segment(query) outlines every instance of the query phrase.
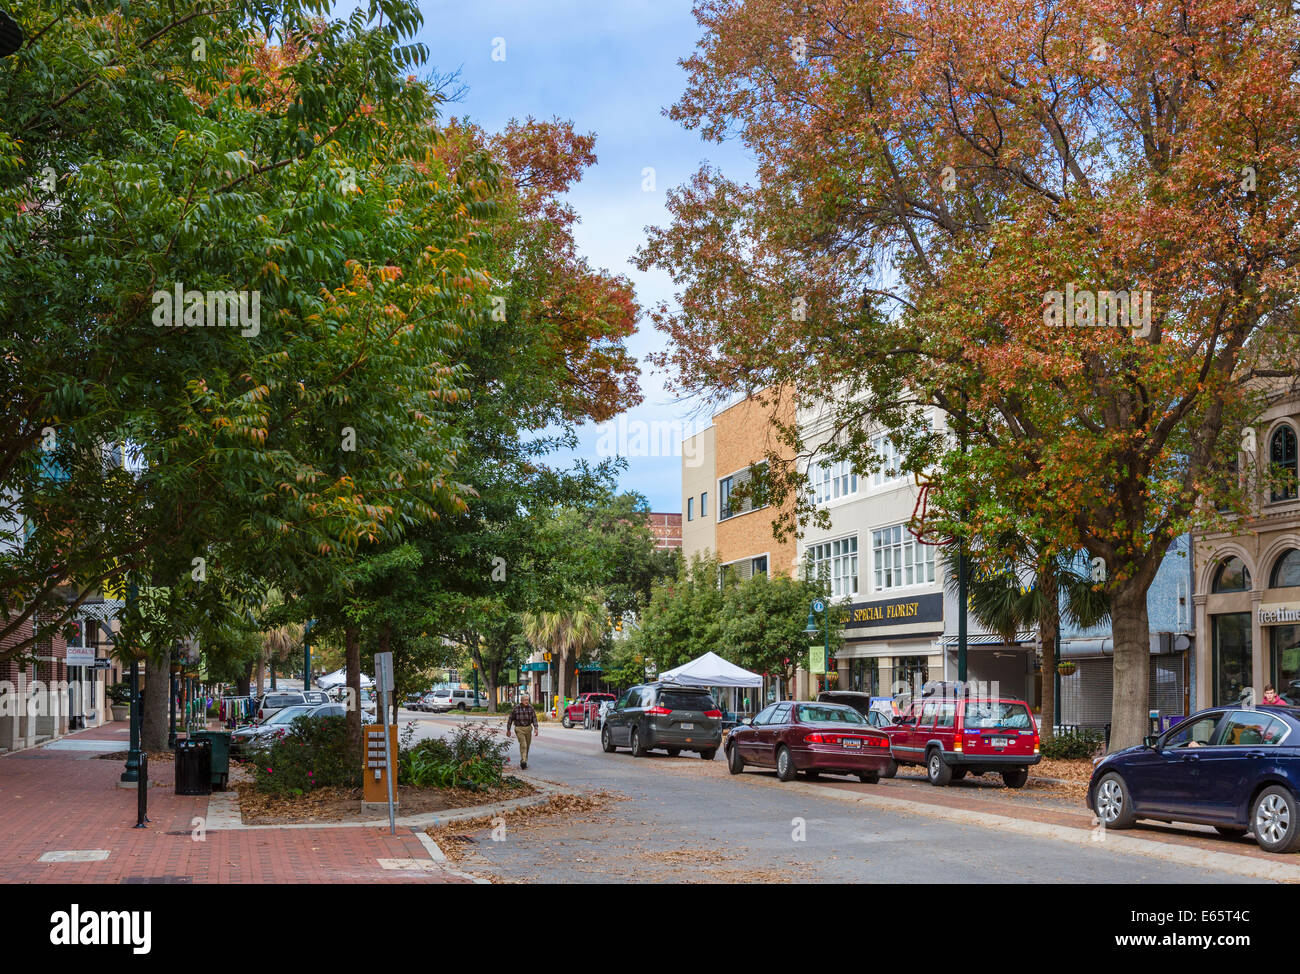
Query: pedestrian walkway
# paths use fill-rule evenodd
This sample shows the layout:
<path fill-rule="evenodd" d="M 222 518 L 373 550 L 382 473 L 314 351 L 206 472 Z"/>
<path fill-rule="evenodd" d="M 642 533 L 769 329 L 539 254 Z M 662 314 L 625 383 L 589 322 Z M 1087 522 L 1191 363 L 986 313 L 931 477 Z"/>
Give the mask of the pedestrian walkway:
<path fill-rule="evenodd" d="M 128 748 L 127 725 L 118 722 L 75 734 L 48 745 L 0 756 L 0 883 L 423 883 L 464 882 L 415 831 L 400 829 L 396 837 L 379 828 L 208 830 L 209 798 L 174 795 L 173 765 L 159 761 L 150 768 L 149 827 L 136 830 L 137 790 L 117 787 L 123 762 L 98 758 L 101 753 Z"/>

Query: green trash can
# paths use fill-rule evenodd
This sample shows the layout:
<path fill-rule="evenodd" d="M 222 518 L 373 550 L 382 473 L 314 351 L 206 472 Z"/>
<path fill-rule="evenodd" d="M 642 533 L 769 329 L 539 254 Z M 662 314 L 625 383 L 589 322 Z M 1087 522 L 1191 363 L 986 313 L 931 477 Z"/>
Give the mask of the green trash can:
<path fill-rule="evenodd" d="M 189 735 L 191 740 L 207 740 L 211 746 L 211 783 L 214 790 L 226 790 L 228 785 L 231 744 L 231 733 L 227 731 L 204 730 L 194 732 Z"/>

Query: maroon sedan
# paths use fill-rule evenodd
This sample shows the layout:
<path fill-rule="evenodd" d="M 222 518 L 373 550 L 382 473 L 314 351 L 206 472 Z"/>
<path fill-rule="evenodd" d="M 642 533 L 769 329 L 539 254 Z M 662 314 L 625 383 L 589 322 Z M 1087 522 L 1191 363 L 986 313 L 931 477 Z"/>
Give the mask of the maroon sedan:
<path fill-rule="evenodd" d="M 731 732 L 725 745 L 729 771 L 737 775 L 748 765 L 775 768 L 781 781 L 792 781 L 799 770 L 814 779 L 822 772 L 858 776 L 863 782 L 875 783 L 891 760 L 889 740 L 853 708 L 837 704 L 787 701 L 770 706 Z"/>

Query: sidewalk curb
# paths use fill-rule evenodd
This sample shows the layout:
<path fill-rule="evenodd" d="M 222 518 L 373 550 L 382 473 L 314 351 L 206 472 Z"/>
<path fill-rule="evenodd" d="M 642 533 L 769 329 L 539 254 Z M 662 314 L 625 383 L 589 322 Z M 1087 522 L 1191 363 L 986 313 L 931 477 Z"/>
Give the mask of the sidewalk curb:
<path fill-rule="evenodd" d="M 460 821 L 487 817 L 546 803 L 552 796 L 560 794 L 579 794 L 577 790 L 566 788 L 536 779 L 526 778 L 527 782 L 538 790 L 538 794 L 500 802 L 442 811 L 395 817 L 394 824 L 399 827 L 411 829 L 422 835 L 427 828 L 441 826 Z M 388 828 L 388 818 L 383 818 L 358 822 L 336 822 L 243 824 L 237 791 L 213 793 L 209 800 L 206 831 L 240 831 L 263 830 L 355 828 Z"/>
<path fill-rule="evenodd" d="M 1098 845 L 1120 853 L 1158 859 L 1195 868 L 1216 870 L 1247 878 L 1300 884 L 1300 866 L 1123 835 L 1111 830 L 1106 831 L 1102 840 L 1095 839 L 1096 830 L 1046 823 L 1003 815 L 884 796 L 847 791 L 826 786 L 796 782 L 783 784 L 778 787 L 799 791 L 821 798 L 831 798 L 892 812 L 906 811 L 959 824 L 1013 832 L 1032 837 L 1062 841 L 1085 846 Z M 773 782 L 767 787 L 777 787 Z"/>

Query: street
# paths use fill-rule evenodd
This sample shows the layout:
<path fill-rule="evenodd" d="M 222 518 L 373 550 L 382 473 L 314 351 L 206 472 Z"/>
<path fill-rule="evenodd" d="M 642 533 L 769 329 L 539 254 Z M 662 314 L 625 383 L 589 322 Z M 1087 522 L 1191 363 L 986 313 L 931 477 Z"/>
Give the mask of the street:
<path fill-rule="evenodd" d="M 901 777 L 871 787 L 834 778 L 781 784 L 773 773 L 751 770 L 731 777 L 721 756 L 709 763 L 689 754 L 674 759 L 657 752 L 636 760 L 625 750 L 605 755 L 594 732 L 548 724 L 534 740 L 528 770 L 520 775 L 566 786 L 586 794 L 606 792 L 614 796 L 604 807 L 573 820 L 557 815 L 507 831 L 503 841 L 492 841 L 490 828 L 472 833 L 460 868 L 498 882 L 846 882 L 1057 883 L 1068 876 L 1073 883 L 1226 883 L 1256 881 L 1233 872 L 1116 851 L 1117 842 L 1080 843 L 931 818 L 931 805 L 899 803 L 898 809 L 866 808 L 825 794 L 865 792 L 927 803 L 939 795 L 977 808 L 1006 796 L 1002 788 L 979 786 L 936 790 L 919 779 Z M 463 718 L 403 712 L 402 722 L 415 721 L 417 739 L 448 734 Z M 1018 799 L 1039 804 L 1029 791 Z"/>

